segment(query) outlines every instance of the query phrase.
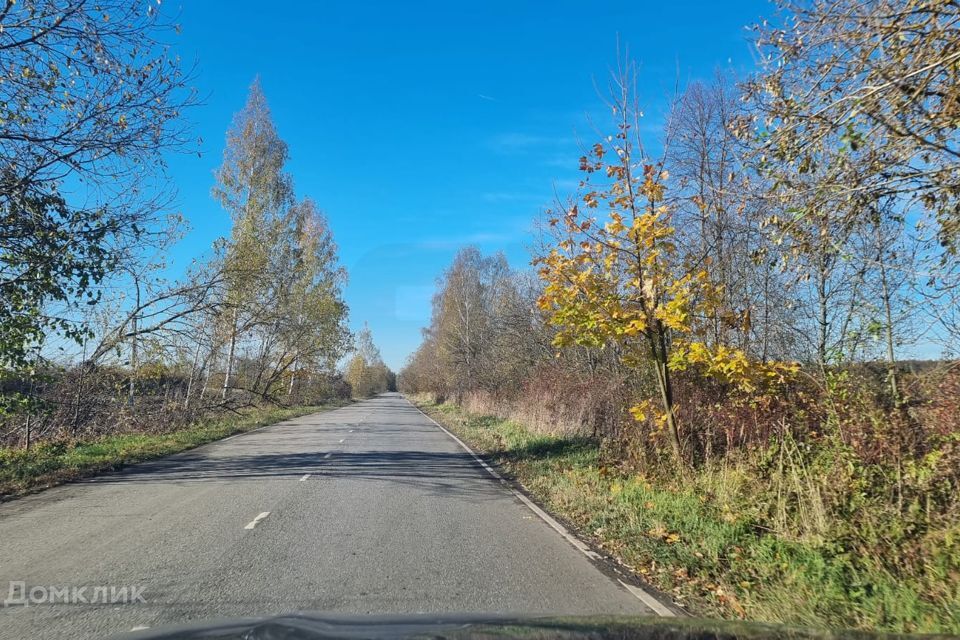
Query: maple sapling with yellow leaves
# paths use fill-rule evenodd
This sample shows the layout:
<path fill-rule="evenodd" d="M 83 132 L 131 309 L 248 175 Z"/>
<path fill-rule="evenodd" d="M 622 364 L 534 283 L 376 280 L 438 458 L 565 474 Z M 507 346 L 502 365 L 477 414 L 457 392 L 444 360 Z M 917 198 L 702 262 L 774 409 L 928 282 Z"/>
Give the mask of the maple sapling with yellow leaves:
<path fill-rule="evenodd" d="M 674 456 L 679 463 L 683 457 L 671 375 L 690 366 L 749 392 L 789 373 L 789 366 L 764 367 L 750 361 L 743 351 L 707 342 L 702 336 L 717 313 L 718 286 L 712 283 L 707 265 L 683 255 L 676 247 L 670 209 L 665 200 L 667 175 L 663 162 L 650 159 L 636 133 L 639 115 L 632 89 L 632 65 L 627 65 L 628 72 L 617 79 L 611 107 L 616 119 L 617 134 L 595 145 L 580 159 L 581 193 L 561 212 L 554 214 L 549 223 L 557 243 L 534 261 L 545 284 L 538 304 L 558 330 L 553 343 L 559 347 L 575 344 L 597 347 L 617 343 L 627 366 L 653 366 L 660 407 L 646 400 L 630 408 L 631 415 L 640 422 L 651 416 L 666 429 Z"/>

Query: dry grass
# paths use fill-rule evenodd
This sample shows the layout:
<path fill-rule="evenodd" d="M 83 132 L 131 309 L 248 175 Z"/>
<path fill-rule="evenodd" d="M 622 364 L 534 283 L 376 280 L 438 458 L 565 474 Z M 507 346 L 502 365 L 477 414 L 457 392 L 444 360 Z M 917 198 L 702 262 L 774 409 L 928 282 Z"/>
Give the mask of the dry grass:
<path fill-rule="evenodd" d="M 108 435 L 85 440 L 68 440 L 62 439 L 44 442 L 28 450 L 20 448 L 0 448 L 0 499 L 5 499 L 27 492 L 119 469 L 127 465 L 161 457 L 196 447 L 232 435 L 291 418 L 342 405 L 329 405 L 286 408 L 269 407 L 248 409 L 240 414 L 223 414 L 202 419 L 186 427 L 162 433 L 129 433 Z"/>
<path fill-rule="evenodd" d="M 452 404 L 433 405 L 420 398 L 423 408 L 493 460 L 528 489 L 546 507 L 575 525 L 581 535 L 590 539 L 701 616 L 739 618 L 831 629 L 850 628 L 907 632 L 960 632 L 960 521 L 948 512 L 929 522 L 920 509 L 914 516 L 889 510 L 887 499 L 856 490 L 873 471 L 856 466 L 849 448 L 821 446 L 813 453 L 794 441 L 766 450 L 744 451 L 696 468 L 681 482 L 669 474 L 661 476 L 654 470 L 612 464 L 595 438 L 553 435 L 529 429 L 516 420 L 472 413 Z"/>

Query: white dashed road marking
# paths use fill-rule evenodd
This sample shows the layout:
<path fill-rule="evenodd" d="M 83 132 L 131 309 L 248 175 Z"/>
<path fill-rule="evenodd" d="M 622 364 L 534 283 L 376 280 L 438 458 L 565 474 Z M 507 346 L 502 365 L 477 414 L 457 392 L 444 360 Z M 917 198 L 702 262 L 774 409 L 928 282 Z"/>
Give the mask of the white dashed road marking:
<path fill-rule="evenodd" d="M 248 529 L 252 529 L 256 527 L 258 523 L 268 516 L 271 512 L 263 512 L 258 515 L 249 523 L 243 528 Z"/>
<path fill-rule="evenodd" d="M 311 474 L 307 473 L 308 474 L 304 474 L 300 479 L 301 483 L 303 481 L 305 481 L 309 478 Z"/>

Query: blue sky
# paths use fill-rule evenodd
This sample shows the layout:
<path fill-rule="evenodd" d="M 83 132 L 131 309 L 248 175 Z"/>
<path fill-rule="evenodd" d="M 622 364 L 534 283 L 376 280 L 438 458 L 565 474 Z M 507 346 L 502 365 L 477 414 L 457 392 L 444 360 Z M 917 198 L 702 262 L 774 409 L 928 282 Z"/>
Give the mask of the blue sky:
<path fill-rule="evenodd" d="M 745 27 L 773 11 L 765 0 L 721 2 L 409 2 L 212 2 L 196 0 L 180 6 L 182 32 L 173 45 L 186 62 L 197 61 L 196 86 L 206 101 L 187 114 L 201 143 L 201 154 L 171 156 L 170 174 L 178 190 L 177 204 L 192 228 L 174 251 L 171 268 L 175 273 L 209 250 L 215 239 L 229 234 L 229 218 L 209 195 L 232 114 L 242 107 L 249 84 L 259 74 L 281 136 L 288 142 L 297 196 L 311 196 L 327 214 L 351 279 L 346 291 L 353 329 L 368 323 L 388 365 L 397 370 L 420 341 L 420 329 L 428 322 L 433 284 L 460 246 L 473 244 L 488 252 L 503 250 L 516 269 L 528 266 L 532 225 L 540 211 L 576 183 L 581 144 L 592 143 L 594 134 L 587 116 L 602 112 L 595 84 L 603 83 L 616 59 L 618 37 L 641 66 L 641 94 L 653 131 L 678 84 L 709 77 L 719 68 L 744 73 L 754 65 Z"/>

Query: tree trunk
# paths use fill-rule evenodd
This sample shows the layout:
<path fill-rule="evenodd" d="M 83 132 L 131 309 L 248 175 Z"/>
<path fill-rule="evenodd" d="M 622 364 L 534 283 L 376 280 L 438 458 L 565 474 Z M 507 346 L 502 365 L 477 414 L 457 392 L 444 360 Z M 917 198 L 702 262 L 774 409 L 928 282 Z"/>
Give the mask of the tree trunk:
<path fill-rule="evenodd" d="M 86 366 L 87 342 L 86 337 L 83 342 L 83 356 L 79 368 L 73 416 L 71 428 L 71 435 L 75 434 L 78 426 L 79 420 L 80 405 L 83 389 L 84 374 Z"/>
<path fill-rule="evenodd" d="M 198 339 L 193 362 L 185 394 L 184 405 L 183 404 L 184 410 L 188 410 L 190 405 L 191 394 L 197 369 L 202 343 L 201 339 Z"/>
<path fill-rule="evenodd" d="M 238 312 L 236 308 L 233 309 L 233 320 L 228 353 L 227 366 L 222 389 L 222 399 L 225 400 L 227 399 L 230 386 L 232 380 L 233 366 L 237 336 Z"/>
<path fill-rule="evenodd" d="M 128 398 L 127 402 L 129 406 L 133 406 L 135 399 L 135 381 L 137 366 L 137 338 L 136 334 L 137 328 L 137 319 L 135 314 L 131 321 L 133 335 L 131 344 L 130 369 L 128 392 Z"/>
<path fill-rule="evenodd" d="M 770 301 L 769 282 L 770 278 L 769 271 L 769 267 L 765 266 L 763 284 L 763 333 L 762 340 L 761 361 L 765 363 L 768 359 L 769 351 L 769 344 L 770 322 L 769 318 L 770 308 Z"/>
<path fill-rule="evenodd" d="M 298 363 L 298 358 L 295 358 L 291 368 L 290 382 L 289 383 L 287 396 L 288 398 L 292 397 L 294 387 L 295 379 Z"/>
<path fill-rule="evenodd" d="M 827 360 L 827 351 L 829 320 L 829 302 L 827 292 L 827 267 L 821 263 L 818 275 L 817 290 L 817 298 L 818 312 L 817 321 L 818 325 L 817 356 L 818 363 L 821 369 L 825 369 Z"/>
<path fill-rule="evenodd" d="M 215 353 L 211 353 L 208 357 L 203 370 L 203 383 L 199 397 L 202 402 L 205 398 L 209 386 L 211 371 L 211 369 L 215 360 Z"/>
<path fill-rule="evenodd" d="M 137 314 L 141 305 L 140 287 L 139 280 L 135 277 L 136 296 L 135 303 L 136 304 L 134 313 L 131 319 L 131 341 L 130 372 L 128 399 L 128 405 L 133 407 L 135 399 L 135 385 L 137 369 L 138 347 L 138 323 Z"/>
<path fill-rule="evenodd" d="M 899 405 L 900 401 L 896 369 L 895 346 L 891 295 L 887 275 L 886 263 L 882 248 L 881 225 L 877 224 L 878 261 L 881 279 L 881 291 L 884 308 L 885 320 L 886 353 L 887 359 L 888 381 L 891 391 L 891 397 L 895 405 Z"/>
<path fill-rule="evenodd" d="M 298 348 L 291 367 L 291 372 L 290 383 L 288 389 L 288 398 L 292 396 L 297 368 L 299 364 L 299 357 L 300 349 Z M 303 317 L 304 299 L 302 296 L 299 301 L 299 306 L 297 320 L 297 336 L 299 337 L 301 334 L 303 322 Z"/>
<path fill-rule="evenodd" d="M 684 463 L 678 426 L 675 417 L 672 384 L 668 362 L 668 352 L 665 329 L 658 319 L 654 329 L 655 334 L 650 336 L 651 348 L 651 353 L 654 359 L 661 402 L 667 425 L 672 450 L 677 463 L 682 470 Z"/>

